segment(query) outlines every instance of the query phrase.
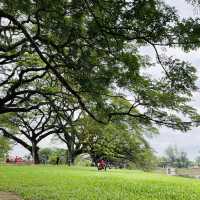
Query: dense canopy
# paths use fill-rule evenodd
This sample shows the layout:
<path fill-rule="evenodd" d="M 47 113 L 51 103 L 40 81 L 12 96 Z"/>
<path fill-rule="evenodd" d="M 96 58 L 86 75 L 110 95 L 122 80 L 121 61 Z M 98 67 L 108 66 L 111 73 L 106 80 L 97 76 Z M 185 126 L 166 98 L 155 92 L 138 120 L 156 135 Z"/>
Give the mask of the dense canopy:
<path fill-rule="evenodd" d="M 198 122 L 197 110 L 189 105 L 193 91 L 197 91 L 196 80 L 196 69 L 191 64 L 172 57 L 168 57 L 160 53 L 160 47 L 181 47 L 185 52 L 199 47 L 199 34 L 200 28 L 199 19 L 180 19 L 176 10 L 163 2 L 158 0 L 50 0 L 0 0 L 0 7 L 0 114 L 4 116 L 8 113 L 14 113 L 13 115 L 34 110 L 47 110 L 50 106 L 54 117 L 53 122 L 60 124 L 63 119 L 66 123 L 70 120 L 65 114 L 76 110 L 75 119 L 77 115 L 84 113 L 97 122 L 105 125 L 118 120 L 130 122 L 130 118 L 134 119 L 134 123 L 141 128 L 142 132 L 153 128 L 154 124 L 161 125 L 180 130 L 187 131 L 194 122 Z M 140 52 L 140 47 L 151 47 L 152 51 L 151 55 L 143 56 Z M 150 72 L 154 67 L 159 74 L 159 77 L 154 77 Z M 156 55 L 157 63 L 153 62 L 152 55 Z M 64 128 L 62 123 L 58 128 Z"/>

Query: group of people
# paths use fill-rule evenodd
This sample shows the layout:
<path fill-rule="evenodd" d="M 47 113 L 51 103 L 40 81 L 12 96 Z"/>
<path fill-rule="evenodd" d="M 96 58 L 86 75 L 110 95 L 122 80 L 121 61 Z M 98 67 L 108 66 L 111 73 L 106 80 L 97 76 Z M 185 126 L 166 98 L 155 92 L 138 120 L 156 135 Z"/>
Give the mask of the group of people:
<path fill-rule="evenodd" d="M 16 156 L 15 158 L 11 158 L 7 157 L 6 159 L 6 163 L 9 163 L 20 164 L 24 162 L 26 162 L 20 157 Z"/>

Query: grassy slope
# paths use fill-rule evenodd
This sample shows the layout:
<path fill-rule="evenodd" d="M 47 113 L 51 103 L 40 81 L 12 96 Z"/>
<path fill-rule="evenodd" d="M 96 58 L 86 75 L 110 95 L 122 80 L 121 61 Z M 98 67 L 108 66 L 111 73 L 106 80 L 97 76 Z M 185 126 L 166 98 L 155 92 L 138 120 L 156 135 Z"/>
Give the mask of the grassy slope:
<path fill-rule="evenodd" d="M 94 169 L 90 168 L 69 168 L 65 167 L 41 166 L 0 166 L 0 191 L 13 191 L 21 195 L 26 200 L 101 200 L 176 200 L 196 200 L 200 199 L 200 181 L 189 179 L 170 177 L 162 175 L 141 172 L 137 171 L 119 170 L 113 170 L 105 172 L 98 172 Z"/>

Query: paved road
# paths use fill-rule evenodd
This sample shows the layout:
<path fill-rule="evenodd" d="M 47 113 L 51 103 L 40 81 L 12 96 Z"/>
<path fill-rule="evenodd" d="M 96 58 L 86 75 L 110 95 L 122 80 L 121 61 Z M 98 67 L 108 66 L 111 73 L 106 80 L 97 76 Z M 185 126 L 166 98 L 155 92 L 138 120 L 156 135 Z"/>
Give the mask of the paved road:
<path fill-rule="evenodd" d="M 0 192 L 0 200 L 21 200 L 18 196 L 12 193 L 4 192 Z"/>

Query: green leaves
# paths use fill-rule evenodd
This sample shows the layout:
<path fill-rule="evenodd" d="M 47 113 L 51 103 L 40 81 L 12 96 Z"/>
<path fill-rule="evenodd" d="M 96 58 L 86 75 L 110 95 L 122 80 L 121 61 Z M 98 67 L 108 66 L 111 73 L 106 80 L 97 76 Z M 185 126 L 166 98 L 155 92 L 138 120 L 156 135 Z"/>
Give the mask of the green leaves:
<path fill-rule="evenodd" d="M 11 144 L 9 140 L 2 136 L 0 136 L 0 159 L 3 159 L 1 158 L 5 159 L 6 154 L 8 153 L 11 148 Z"/>
<path fill-rule="evenodd" d="M 1 18 L 11 23 L 4 25 L 1 35 L 4 53 L 0 55 L 5 62 L 11 63 L 19 68 L 16 74 L 20 75 L 19 79 L 15 80 L 14 75 L 9 84 L 13 86 L 11 91 L 18 91 L 22 83 L 26 82 L 25 86 L 31 88 L 37 85 L 34 89 L 53 93 L 59 92 L 70 96 L 68 104 L 77 104 L 94 119 L 108 124 L 110 120 L 115 119 L 116 115 L 129 115 L 144 126 L 148 126 L 154 123 L 180 129 L 182 113 L 190 120 L 195 114 L 195 110 L 188 106 L 193 91 L 197 90 L 196 83 L 196 69 L 188 63 L 174 58 L 160 58 L 158 45 L 173 46 L 177 45 L 187 50 L 199 48 L 199 19 L 179 19 L 175 9 L 158 0 L 143 1 L 116 1 L 112 0 L 92 1 L 69 1 L 63 0 L 49 1 L 31 1 L 27 0 L 22 3 L 18 0 L 2 2 Z M 144 75 L 154 64 L 149 58 L 156 53 L 158 64 L 162 67 L 161 77 L 157 79 Z M 153 51 L 147 56 L 142 56 L 139 51 L 140 46 L 151 46 Z M 34 71 L 40 67 L 46 67 L 43 76 L 39 73 L 29 72 L 23 77 L 24 70 L 34 67 Z M 117 103 L 119 96 L 124 96 L 120 107 Z M 25 101 L 29 102 L 27 98 L 19 96 Z M 13 59 L 13 48 L 16 54 Z M 27 79 L 30 74 L 34 78 Z"/>
<path fill-rule="evenodd" d="M 168 84 L 167 88 L 168 90 L 170 86 L 172 88 L 170 89 L 177 92 L 175 93 L 187 93 L 189 96 L 191 93 L 191 91 L 195 91 L 197 88 L 195 84 L 195 83 L 197 79 L 196 73 L 196 69 L 190 64 L 186 62 L 175 59 L 169 58 L 168 60 L 164 61 L 165 66 L 167 66 L 167 73 L 168 73 L 166 77 L 167 83 Z"/>
<path fill-rule="evenodd" d="M 0 117 L 0 121 L 1 127 L 11 130 L 11 132 L 15 134 L 15 132 L 16 134 L 18 130 L 18 126 L 14 123 L 12 122 L 15 122 L 16 116 L 16 114 L 14 113 L 4 113 L 6 114 L 1 114 Z"/>
<path fill-rule="evenodd" d="M 195 50 L 199 48 L 200 44 L 200 39 L 199 35 L 200 31 L 200 19 L 196 18 L 197 19 L 190 18 L 189 19 L 185 19 L 182 21 L 177 23 L 177 26 L 174 28 L 177 34 L 177 42 L 181 48 L 182 47 L 185 51 Z"/>

